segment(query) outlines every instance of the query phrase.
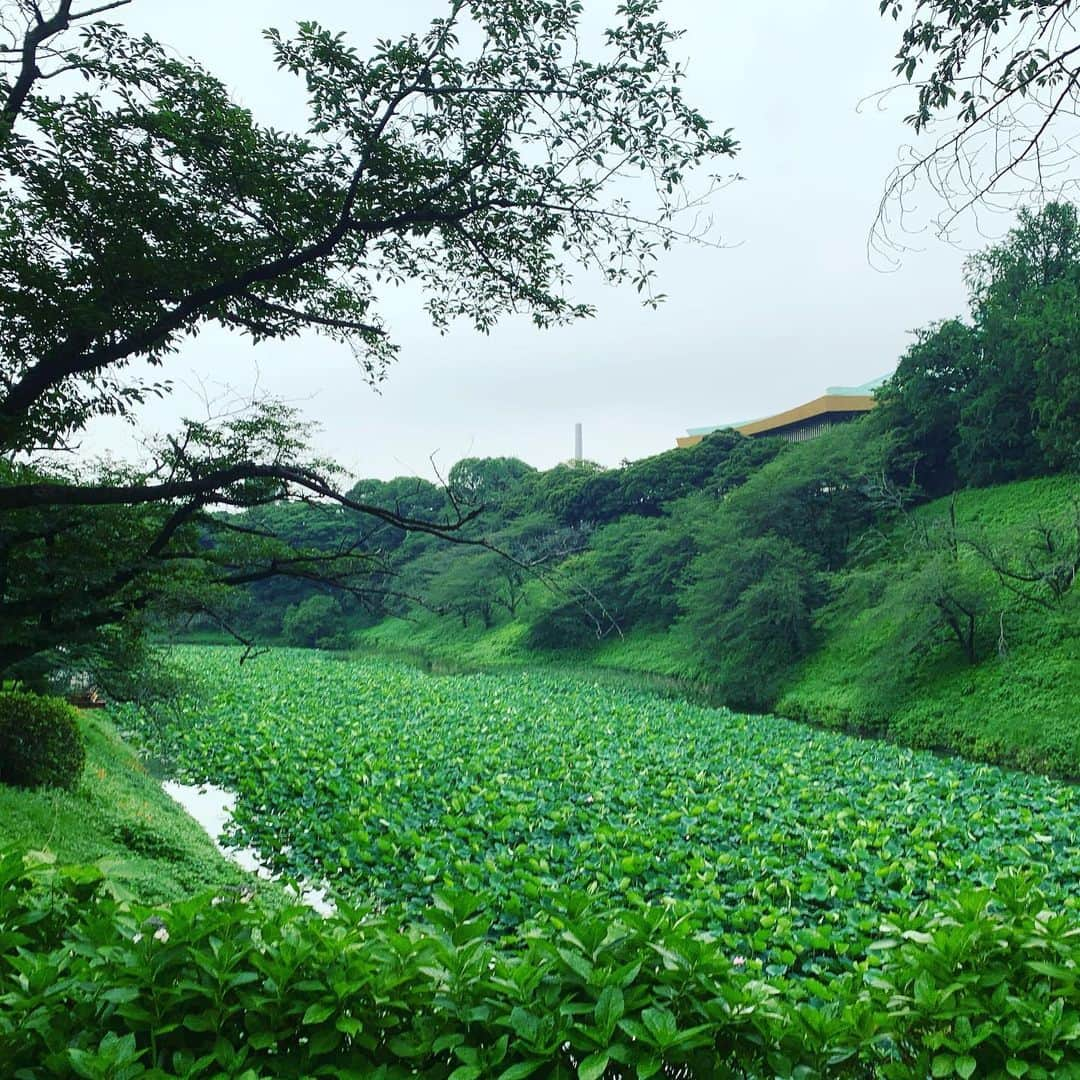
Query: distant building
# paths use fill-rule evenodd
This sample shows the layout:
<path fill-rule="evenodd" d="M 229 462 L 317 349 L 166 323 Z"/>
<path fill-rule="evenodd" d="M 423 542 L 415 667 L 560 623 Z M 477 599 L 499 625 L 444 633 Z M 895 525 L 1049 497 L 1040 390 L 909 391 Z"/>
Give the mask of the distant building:
<path fill-rule="evenodd" d="M 876 403 L 872 392 L 886 381 L 887 375 L 857 387 L 830 387 L 824 395 L 806 403 L 772 416 L 740 423 L 689 429 L 687 436 L 676 438 L 677 446 L 684 448 L 696 445 L 708 434 L 729 428 L 749 437 L 779 437 L 792 442 L 808 441 L 841 424 L 852 420 L 874 408 Z"/>

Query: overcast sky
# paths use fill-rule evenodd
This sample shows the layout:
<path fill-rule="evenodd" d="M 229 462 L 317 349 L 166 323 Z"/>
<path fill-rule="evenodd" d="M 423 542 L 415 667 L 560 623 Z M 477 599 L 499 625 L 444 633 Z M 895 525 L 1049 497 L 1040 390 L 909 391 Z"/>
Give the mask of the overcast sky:
<path fill-rule="evenodd" d="M 410 296 L 389 297 L 383 309 L 402 353 L 378 394 L 366 385 L 348 349 L 318 338 L 257 346 L 218 330 L 186 343 L 165 372 L 177 382 L 260 391 L 293 401 L 322 426 L 319 446 L 359 476 L 430 475 L 431 455 L 443 471 L 462 456 L 514 455 L 545 468 L 571 455 L 574 422 L 582 421 L 586 456 L 607 466 L 667 449 L 687 427 L 733 422 L 782 410 L 818 395 L 828 385 L 860 383 L 892 370 L 913 328 L 966 310 L 961 268 L 966 251 L 925 234 L 891 274 L 870 264 L 866 246 L 884 182 L 908 133 L 902 122 L 911 95 L 898 95 L 887 111 L 858 106 L 861 99 L 889 85 L 899 28 L 877 15 L 877 0 L 668 1 L 665 17 L 688 31 L 681 47 L 691 66 L 686 96 L 721 128 L 733 127 L 743 149 L 731 166 L 745 178 L 714 198 L 715 238 L 731 245 L 722 250 L 683 247 L 665 255 L 658 287 L 670 297 L 658 311 L 641 308 L 636 294 L 582 280 L 579 295 L 598 304 L 598 318 L 563 329 L 538 331 L 526 320 L 508 320 L 487 338 L 460 324 L 446 337 L 432 331 Z M 444 8 L 437 0 L 303 0 L 136 0 L 125 20 L 211 68 L 263 122 L 281 127 L 302 125 L 303 105 L 299 84 L 275 71 L 259 30 L 310 18 L 344 31 L 362 49 L 377 37 L 422 28 Z M 142 413 L 145 426 L 165 428 L 180 414 L 199 413 L 198 399 L 180 385 L 173 398 Z M 129 434 L 107 421 L 90 431 L 83 448 L 130 454 Z"/>

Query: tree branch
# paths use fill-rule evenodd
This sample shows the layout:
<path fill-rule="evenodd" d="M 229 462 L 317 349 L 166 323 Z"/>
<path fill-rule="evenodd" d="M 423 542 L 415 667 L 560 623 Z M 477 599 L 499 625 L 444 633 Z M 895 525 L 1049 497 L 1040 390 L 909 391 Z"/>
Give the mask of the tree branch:
<path fill-rule="evenodd" d="M 132 506 L 166 502 L 184 498 L 199 498 L 204 505 L 214 503 L 217 495 L 231 486 L 251 480 L 274 480 L 286 485 L 293 485 L 354 511 L 377 518 L 385 523 L 407 531 L 427 533 L 460 544 L 476 544 L 481 542 L 455 534 L 479 515 L 479 509 L 460 515 L 458 521 L 442 524 L 403 516 L 384 508 L 356 501 L 337 491 L 315 472 L 289 466 L 260 464 L 248 461 L 210 472 L 200 477 L 154 484 L 84 486 L 49 483 L 0 486 L 0 511 L 50 507 Z"/>

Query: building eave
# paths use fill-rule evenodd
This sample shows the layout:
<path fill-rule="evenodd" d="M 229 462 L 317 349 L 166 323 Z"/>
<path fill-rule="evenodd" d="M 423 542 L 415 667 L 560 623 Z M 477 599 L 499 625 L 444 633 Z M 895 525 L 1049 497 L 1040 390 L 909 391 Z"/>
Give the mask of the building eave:
<path fill-rule="evenodd" d="M 829 414 L 851 414 L 864 413 L 873 409 L 877 403 L 872 395 L 858 395 L 826 394 L 812 401 L 778 414 L 742 425 L 734 429 L 746 436 L 760 435 Z"/>

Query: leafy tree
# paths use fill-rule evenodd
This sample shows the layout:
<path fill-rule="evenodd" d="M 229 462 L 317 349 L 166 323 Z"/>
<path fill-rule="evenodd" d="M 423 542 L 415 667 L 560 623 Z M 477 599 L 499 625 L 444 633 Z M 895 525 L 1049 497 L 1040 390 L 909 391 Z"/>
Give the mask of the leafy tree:
<path fill-rule="evenodd" d="M 873 480 L 880 475 L 889 460 L 890 444 L 874 425 L 865 419 L 843 425 L 810 442 L 797 444 L 759 469 L 725 500 L 725 513 L 718 521 L 719 534 L 726 544 L 731 519 L 741 533 L 749 537 L 772 535 L 789 540 L 823 561 L 825 569 L 834 570 L 845 564 L 851 543 L 875 520 L 878 508 L 873 496 Z"/>
<path fill-rule="evenodd" d="M 678 614 L 677 588 L 696 550 L 695 537 L 680 518 L 644 519 L 628 515 L 596 531 L 590 541 L 591 558 L 587 580 L 590 588 L 603 598 L 609 614 L 623 631 L 637 625 L 670 626 Z"/>
<path fill-rule="evenodd" d="M 968 664 L 973 665 L 978 661 L 978 635 L 984 618 L 989 612 L 991 599 L 990 580 L 985 568 L 965 550 L 966 544 L 957 527 L 954 500 L 947 518 L 928 522 L 913 522 L 915 544 L 912 561 L 889 596 L 895 610 L 904 613 L 895 647 L 901 652 L 927 652 L 943 634 L 960 648 Z"/>
<path fill-rule="evenodd" d="M 690 569 L 691 582 L 680 597 L 685 612 L 681 624 L 694 652 L 712 668 L 717 685 L 731 706 L 761 709 L 772 705 L 784 676 L 794 662 L 809 652 L 814 640 L 813 612 L 825 601 L 827 590 L 820 559 L 786 538 L 774 535 L 750 537 L 741 534 L 729 521 L 723 542 L 717 542 L 694 561 Z"/>
<path fill-rule="evenodd" d="M 412 596 L 413 603 L 459 618 L 463 627 L 478 618 L 486 628 L 493 625 L 501 612 L 514 617 L 525 602 L 530 582 L 551 579 L 553 566 L 581 550 L 584 540 L 583 534 L 561 528 L 549 518 L 533 515 L 514 520 L 490 536 L 491 547 L 433 545 L 422 552 L 404 552 L 411 557 L 396 565 L 395 572 L 404 591 Z"/>
<path fill-rule="evenodd" d="M 510 457 L 493 458 L 466 458 L 456 463 L 451 469 L 447 478 L 449 493 L 458 501 L 471 506 L 481 505 L 487 507 L 499 501 L 525 477 L 535 473 L 536 469 L 519 459 Z"/>
<path fill-rule="evenodd" d="M 1035 435 L 1047 464 L 1052 469 L 1069 469 L 1080 473 L 1080 273 L 1069 280 L 1056 283 L 1035 298 L 1018 317 L 1015 327 L 1016 348 L 1034 357 L 1034 401 Z"/>
<path fill-rule="evenodd" d="M 593 526 L 604 519 L 606 499 L 619 483 L 615 472 L 588 461 L 575 465 L 559 465 L 552 469 L 530 476 L 515 495 L 504 503 L 504 509 L 513 514 L 540 513 L 554 518 L 560 525 L 570 528 Z"/>
<path fill-rule="evenodd" d="M 133 470 L 121 469 L 104 477 L 114 483 L 79 486 L 77 474 L 43 474 L 32 465 L 0 465 L 0 473 L 10 484 L 0 484 L 0 497 L 11 496 L 16 505 L 0 514 L 0 670 L 17 672 L 35 657 L 50 656 L 65 667 L 99 651 L 104 628 L 140 620 L 150 609 L 165 619 L 192 612 L 206 612 L 227 627 L 228 595 L 239 586 L 250 586 L 280 575 L 362 593 L 372 587 L 371 570 L 383 571 L 383 558 L 350 542 L 329 551 L 210 509 L 211 498 L 217 506 L 260 507 L 279 501 L 285 492 L 280 477 L 295 470 L 324 498 L 371 519 L 435 533 L 444 532 L 435 523 L 410 520 L 339 494 L 325 477 L 333 474 L 325 463 L 296 464 L 306 450 L 291 411 L 265 407 L 253 417 L 233 419 L 214 431 L 201 431 L 189 441 L 161 440 L 157 471 L 166 476 L 189 470 L 195 479 L 144 485 Z M 241 454 L 247 447 L 268 462 L 257 466 Z M 156 492 L 166 486 L 175 497 L 162 506 Z M 216 477 L 227 481 L 207 490 L 199 478 Z M 288 453 L 294 463 L 279 464 Z"/>
<path fill-rule="evenodd" d="M 449 549 L 445 547 L 436 547 L 413 561 L 408 568 L 408 581 L 413 592 L 423 599 L 424 605 L 440 613 L 457 616 L 465 629 L 473 619 L 479 619 L 485 628 L 493 626 L 497 607 L 506 599 L 504 574 L 501 565 L 503 559 L 492 552 L 475 549 Z"/>
<path fill-rule="evenodd" d="M 612 521 L 629 514 L 655 518 L 663 514 L 665 505 L 701 490 L 720 470 L 739 471 L 737 463 L 749 457 L 759 461 L 775 452 L 773 440 L 766 440 L 758 445 L 763 454 L 750 450 L 756 443 L 731 430 L 723 430 L 709 435 L 694 447 L 669 451 L 634 462 L 625 463 L 617 472 L 608 477 L 609 486 L 602 503 L 599 521 Z"/>
<path fill-rule="evenodd" d="M 553 515 L 566 525 L 603 525 L 626 515 L 657 517 L 663 515 L 665 505 L 711 485 L 721 494 L 737 486 L 760 465 L 773 457 L 785 444 L 777 440 L 750 440 L 730 430 L 712 433 L 694 447 L 664 452 L 635 462 L 624 462 L 618 469 L 603 469 L 588 462 L 580 466 L 562 465 L 532 478 L 506 506 L 512 511 L 522 505 Z"/>
<path fill-rule="evenodd" d="M 1045 289 L 1055 283 L 1074 276 L 1080 261 L 1080 223 L 1075 205 L 1065 202 L 1050 202 L 1036 212 L 1025 208 L 1019 211 L 1017 223 L 1004 239 L 971 256 L 965 265 L 973 311 L 1014 311 L 1033 292 Z"/>
<path fill-rule="evenodd" d="M 511 521 L 491 537 L 501 556 L 493 565 L 496 581 L 495 602 L 512 616 L 516 615 L 526 596 L 529 581 L 550 578 L 549 568 L 580 552 L 588 541 L 588 535 L 585 531 L 561 527 L 553 520 L 537 513 Z"/>
<path fill-rule="evenodd" d="M 732 446 L 730 452 L 723 456 L 703 485 L 704 489 L 717 499 L 722 499 L 747 481 L 753 474 L 766 465 L 782 452 L 790 448 L 791 444 L 779 438 L 760 438 L 742 438 Z M 716 438 L 715 434 L 707 437 L 701 445 L 707 445 L 709 441 Z"/>
<path fill-rule="evenodd" d="M 1078 431 L 1074 417 L 1080 403 L 1069 395 L 1069 384 L 1075 387 L 1080 355 L 1071 349 L 1070 314 L 1060 309 L 1080 296 L 1080 222 L 1074 205 L 1052 202 L 1037 213 L 1021 210 L 1017 224 L 1001 242 L 972 257 L 968 263 L 973 313 L 982 348 L 980 361 L 962 398 L 957 456 L 961 473 L 969 482 L 978 484 L 1014 479 L 1046 471 L 1045 442 L 1058 462 L 1069 453 L 1060 445 Z M 1045 416 L 1047 425 L 1041 433 L 1040 414 Z"/>
<path fill-rule="evenodd" d="M 606 613 L 589 583 L 592 579 L 591 560 L 587 552 L 567 562 L 563 568 L 568 587 L 545 594 L 530 612 L 525 642 L 528 648 L 541 651 L 580 651 L 595 646 L 616 624 Z"/>
<path fill-rule="evenodd" d="M 345 626 L 341 606 L 335 598 L 325 595 L 312 595 L 300 603 L 289 608 L 282 621 L 282 630 L 286 641 L 290 644 L 299 646 L 336 647 L 343 642 Z"/>
<path fill-rule="evenodd" d="M 682 235 L 673 215 L 693 169 L 737 150 L 730 133 L 716 134 L 682 96 L 683 69 L 669 53 L 680 35 L 658 18 L 656 0 L 623 4 L 599 54 L 590 58 L 577 36 L 580 4 L 454 0 L 425 33 L 379 43 L 367 58 L 338 34 L 304 21 L 292 38 L 266 32 L 278 66 L 299 79 L 308 100 L 308 130 L 294 135 L 262 125 L 206 70 L 99 18 L 118 2 L 78 13 L 70 0 L 41 5 L 17 0 L 3 9 L 3 28 L 15 44 L 0 56 L 11 72 L 0 84 L 0 230 L 0 454 L 7 463 L 0 481 L 1 669 L 42 650 L 65 645 L 156 602 L 179 567 L 195 570 L 208 546 L 197 529 L 228 535 L 227 572 L 173 591 L 177 608 L 208 588 L 290 566 L 312 574 L 319 566 L 288 552 L 245 554 L 239 533 L 211 520 L 214 505 L 248 508 L 288 499 L 327 499 L 392 526 L 445 535 L 465 524 L 460 517 L 436 524 L 340 494 L 336 474 L 312 454 L 286 411 L 267 408 L 246 422 L 188 425 L 162 446 L 150 471 L 97 472 L 65 470 L 39 451 L 66 446 L 97 415 L 132 416 L 147 396 L 169 391 L 153 372 L 210 323 L 262 340 L 314 331 L 353 348 L 366 379 L 381 379 L 395 346 L 376 309 L 380 283 L 412 280 L 426 293 L 426 310 L 441 329 L 460 317 L 484 332 L 505 312 L 526 311 L 542 327 L 590 314 L 570 296 L 571 265 L 593 267 L 609 281 L 634 283 L 652 302 L 653 253 Z M 93 580 L 64 611 L 54 581 L 76 582 L 86 548 L 100 561 Z M 643 177 L 654 213 L 609 192 L 616 177 Z"/>
<path fill-rule="evenodd" d="M 910 477 L 929 495 L 943 494 L 955 489 L 957 482 L 956 455 L 961 404 L 971 384 L 978 361 L 979 342 L 975 330 L 959 318 L 934 324 L 915 333 L 915 340 L 901 358 L 895 373 L 877 393 L 881 414 L 874 419 L 894 433 L 900 450 L 893 467 L 901 481 Z"/>
<path fill-rule="evenodd" d="M 1075 314 L 1080 298 L 1080 223 L 1075 206 L 1052 202 L 1037 212 L 1021 211 L 1016 225 L 1003 240 L 968 259 L 967 273 L 971 302 L 971 321 L 949 320 L 919 331 L 889 382 L 878 392 L 882 408 L 872 421 L 890 432 L 897 443 L 890 468 L 901 474 L 909 470 L 928 495 L 940 495 L 965 484 L 983 485 L 1036 475 L 1075 464 L 1080 435 L 1080 349 Z"/>
<path fill-rule="evenodd" d="M 445 489 L 422 478 L 401 476 L 388 481 L 373 479 L 359 480 L 349 491 L 350 497 L 360 502 L 365 502 L 392 508 L 395 513 L 403 517 L 431 520 L 435 520 L 448 514 L 449 506 Z M 407 538 L 399 529 L 391 533 L 380 528 L 378 534 L 379 544 L 391 542 L 400 543 Z M 366 523 L 378 528 L 378 523 Z"/>
<path fill-rule="evenodd" d="M 1001 585 L 1024 605 L 1030 605 L 1050 611 L 1059 606 L 1075 584 L 1080 570 L 1080 499 L 1073 501 L 1070 513 L 1057 518 L 1040 515 L 1012 536 L 995 543 L 983 535 L 968 536 L 967 542 L 985 564 L 993 571 Z"/>

